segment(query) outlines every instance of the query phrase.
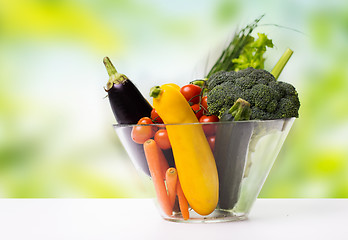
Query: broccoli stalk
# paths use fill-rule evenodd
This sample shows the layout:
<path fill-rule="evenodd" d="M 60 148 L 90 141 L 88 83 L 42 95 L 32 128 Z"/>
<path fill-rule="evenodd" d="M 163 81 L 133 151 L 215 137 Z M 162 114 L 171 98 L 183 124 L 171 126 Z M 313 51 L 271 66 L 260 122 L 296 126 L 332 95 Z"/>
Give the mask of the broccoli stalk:
<path fill-rule="evenodd" d="M 240 98 L 238 99 L 237 99 L 233 106 L 230 108 L 229 113 L 234 117 L 234 121 L 250 120 L 251 111 L 249 102 L 248 102 L 241 98 Z"/>
<path fill-rule="evenodd" d="M 275 66 L 271 72 L 271 74 L 276 78 L 274 79 L 278 79 L 278 78 L 282 71 L 285 66 L 290 58 L 292 56 L 293 52 L 291 49 L 287 48 L 283 55 L 281 57 L 278 61 Z"/>
<path fill-rule="evenodd" d="M 233 106 L 227 111 L 222 115 L 221 120 L 224 121 L 237 121 L 250 120 L 251 113 L 250 104 L 250 103 L 241 98 L 238 98 L 235 102 Z"/>

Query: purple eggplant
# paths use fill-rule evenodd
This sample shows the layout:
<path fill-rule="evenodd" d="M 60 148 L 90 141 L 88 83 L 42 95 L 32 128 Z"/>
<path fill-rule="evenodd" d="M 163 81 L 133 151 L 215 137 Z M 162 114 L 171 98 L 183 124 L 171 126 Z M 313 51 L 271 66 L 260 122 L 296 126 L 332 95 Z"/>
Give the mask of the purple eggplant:
<path fill-rule="evenodd" d="M 116 120 L 119 124 L 136 124 L 140 118 L 145 117 L 150 117 L 152 109 L 152 106 L 148 102 L 143 96 L 134 84 L 123 74 L 118 73 L 108 57 L 105 57 L 103 61 L 109 75 L 109 81 L 107 82 L 105 90 L 108 94 L 109 101 L 114 115 Z"/>
<path fill-rule="evenodd" d="M 150 117 L 152 109 L 152 107 L 132 82 L 123 74 L 118 73 L 108 57 L 105 57 L 103 61 L 109 75 L 109 79 L 106 85 L 105 90 L 108 94 L 109 101 L 114 115 L 118 124 L 126 125 L 129 124 L 136 124 L 143 117 Z M 131 128 L 126 126 L 123 130 L 123 134 L 127 139 L 127 144 L 124 146 L 128 152 L 132 154 L 131 158 L 134 165 L 138 167 L 146 174 L 150 177 L 150 174 L 142 145 L 134 142 L 131 138 Z"/>

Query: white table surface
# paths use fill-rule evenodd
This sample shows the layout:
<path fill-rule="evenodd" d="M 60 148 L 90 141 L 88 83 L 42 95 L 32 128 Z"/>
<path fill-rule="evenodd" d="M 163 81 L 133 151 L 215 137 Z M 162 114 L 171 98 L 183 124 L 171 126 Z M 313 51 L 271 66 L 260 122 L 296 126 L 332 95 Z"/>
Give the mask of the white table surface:
<path fill-rule="evenodd" d="M 176 223 L 162 220 L 150 199 L 0 199 L 0 240 L 22 239 L 51 240 L 57 239 L 62 240 L 98 239 L 156 239 L 167 240 L 172 239 L 179 240 L 188 239 L 192 240 L 209 239 L 275 239 L 279 240 L 288 239 L 330 239 L 348 239 L 348 199 L 258 199 L 252 209 L 248 220 L 239 222 L 200 224 Z"/>

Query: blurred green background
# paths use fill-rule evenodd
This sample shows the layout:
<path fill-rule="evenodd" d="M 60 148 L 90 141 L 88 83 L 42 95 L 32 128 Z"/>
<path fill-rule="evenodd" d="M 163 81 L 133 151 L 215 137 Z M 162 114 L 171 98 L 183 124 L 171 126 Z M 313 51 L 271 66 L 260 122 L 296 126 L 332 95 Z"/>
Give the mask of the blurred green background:
<path fill-rule="evenodd" d="M 120 72 L 127 74 L 147 98 L 149 88 L 162 83 L 173 82 L 183 85 L 202 74 L 207 57 L 222 46 L 238 27 L 243 27 L 261 15 L 266 14 L 256 32 L 266 32 L 276 46 L 267 53 L 266 69 L 271 69 L 286 47 L 293 48 L 294 54 L 279 79 L 296 85 L 301 101 L 300 118 L 296 120 L 292 130 L 259 197 L 325 197 L 348 198 L 348 1 L 343 1 L 255 1 L 235 1 L 219 0 L 215 1 L 105 0 L 16 0 L 12 1 L 0 0 L 0 197 L 28 198 L 35 197 L 147 197 L 153 193 L 137 174 L 111 126 L 115 122 L 103 87 L 108 77 L 102 62 L 103 56 L 109 56 Z M 286 26 L 278 27 L 271 24 Z"/>

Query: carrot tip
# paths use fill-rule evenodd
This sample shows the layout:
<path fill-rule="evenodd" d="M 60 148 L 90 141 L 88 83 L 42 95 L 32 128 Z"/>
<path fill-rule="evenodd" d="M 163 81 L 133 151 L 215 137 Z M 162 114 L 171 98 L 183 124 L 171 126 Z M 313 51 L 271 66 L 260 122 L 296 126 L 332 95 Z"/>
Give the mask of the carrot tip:
<path fill-rule="evenodd" d="M 167 171 L 167 173 L 171 174 L 175 174 L 177 170 L 174 168 L 168 168 Z"/>
<path fill-rule="evenodd" d="M 146 140 L 144 143 L 147 143 L 148 144 L 152 142 L 154 140 L 151 139 Z"/>

